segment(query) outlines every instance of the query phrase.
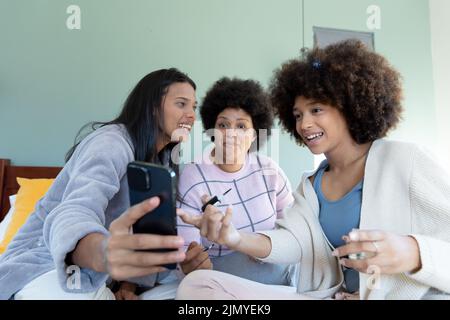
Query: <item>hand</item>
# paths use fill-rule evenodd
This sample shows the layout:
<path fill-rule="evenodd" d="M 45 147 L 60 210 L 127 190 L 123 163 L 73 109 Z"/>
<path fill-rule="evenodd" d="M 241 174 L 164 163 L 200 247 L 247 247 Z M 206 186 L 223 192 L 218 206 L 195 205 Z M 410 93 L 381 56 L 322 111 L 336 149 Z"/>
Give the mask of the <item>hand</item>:
<path fill-rule="evenodd" d="M 334 298 L 336 299 L 334 300 L 360 300 L 360 297 L 359 292 L 351 293 L 343 292 L 339 292 L 338 294 L 337 292 Z"/>
<path fill-rule="evenodd" d="M 208 252 L 204 251 L 202 246 L 195 242 L 191 242 L 186 253 L 186 258 L 180 265 L 184 274 L 186 275 L 195 270 L 202 269 L 212 269 L 212 264 Z"/>
<path fill-rule="evenodd" d="M 336 249 L 332 254 L 340 258 L 352 254 L 363 252 L 371 254 L 374 256 L 361 260 L 351 260 L 346 258 L 340 259 L 340 263 L 346 267 L 351 268 L 363 273 L 367 273 L 371 272 L 369 267 L 376 266 L 381 274 L 397 274 L 407 272 L 417 272 L 421 267 L 420 254 L 418 245 L 415 239 L 409 236 L 402 236 L 395 234 L 382 231 L 371 231 L 353 230 L 348 236 L 343 238 L 348 243 Z"/>
<path fill-rule="evenodd" d="M 177 210 L 177 213 L 184 222 L 200 229 L 200 234 L 212 242 L 222 245 L 224 245 L 233 250 L 240 242 L 241 238 L 240 234 L 231 222 L 232 218 L 232 207 L 227 207 L 225 215 L 217 208 L 209 204 L 205 209 L 203 215 L 192 216 L 181 210 Z M 206 195 L 201 198 L 204 205 L 210 198 Z"/>
<path fill-rule="evenodd" d="M 180 262 L 185 259 L 185 254 L 181 248 L 184 244 L 183 238 L 176 236 L 163 236 L 151 234 L 130 234 L 131 227 L 136 221 L 146 214 L 158 207 L 159 203 L 159 197 L 154 197 L 132 207 L 111 223 L 109 230 L 111 235 L 105 239 L 103 246 L 104 250 L 103 254 L 106 271 L 115 279 L 120 281 L 133 277 L 143 276 L 167 270 L 160 265 Z M 135 250 L 161 249 L 159 248 L 178 249 L 178 251 L 168 252 L 139 252 Z"/>
<path fill-rule="evenodd" d="M 134 283 L 126 282 L 122 282 L 118 291 L 116 293 L 115 291 L 115 296 L 116 300 L 138 300 L 138 296 L 135 293 L 136 289 L 136 285 Z"/>

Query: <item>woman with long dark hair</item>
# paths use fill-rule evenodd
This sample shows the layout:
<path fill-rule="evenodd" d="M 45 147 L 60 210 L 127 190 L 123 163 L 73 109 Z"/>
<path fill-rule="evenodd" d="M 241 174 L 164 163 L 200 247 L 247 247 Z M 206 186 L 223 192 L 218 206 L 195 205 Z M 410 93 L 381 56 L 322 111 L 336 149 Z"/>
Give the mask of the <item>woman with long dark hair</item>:
<path fill-rule="evenodd" d="M 0 299 L 114 299 L 113 293 L 105 286 L 108 279 L 123 280 L 133 278 L 135 282 L 151 287 L 155 282 L 156 274 L 166 269 L 159 265 L 182 262 L 186 257 L 182 249 L 184 242 L 181 237 L 144 234 L 134 235 L 129 233 L 130 227 L 141 217 L 159 205 L 159 198 L 153 198 L 130 208 L 126 175 L 126 166 L 133 161 L 144 161 L 172 166 L 170 159 L 171 148 L 188 135 L 195 120 L 196 99 L 195 94 L 196 85 L 188 76 L 175 69 L 163 69 L 148 74 L 139 82 L 129 95 L 119 116 L 110 122 L 92 124 L 92 132 L 78 141 L 66 156 L 67 163 L 45 196 L 37 204 L 34 212 L 12 241 L 7 250 L 0 258 Z M 153 249 L 169 248 L 180 250 L 163 253 L 135 251 L 141 249 Z"/>

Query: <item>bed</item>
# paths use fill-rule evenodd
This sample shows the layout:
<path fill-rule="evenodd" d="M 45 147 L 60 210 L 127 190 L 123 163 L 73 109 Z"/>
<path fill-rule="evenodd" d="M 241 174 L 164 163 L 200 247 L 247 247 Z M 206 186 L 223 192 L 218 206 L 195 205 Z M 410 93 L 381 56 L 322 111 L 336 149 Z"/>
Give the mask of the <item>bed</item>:
<path fill-rule="evenodd" d="M 17 166 L 11 165 L 11 161 L 8 159 L 0 159 L 0 223 L 10 208 L 9 196 L 16 194 L 19 188 L 16 179 L 18 177 L 33 179 L 40 178 L 55 178 L 63 168 L 61 167 L 50 167 L 28 166 Z"/>

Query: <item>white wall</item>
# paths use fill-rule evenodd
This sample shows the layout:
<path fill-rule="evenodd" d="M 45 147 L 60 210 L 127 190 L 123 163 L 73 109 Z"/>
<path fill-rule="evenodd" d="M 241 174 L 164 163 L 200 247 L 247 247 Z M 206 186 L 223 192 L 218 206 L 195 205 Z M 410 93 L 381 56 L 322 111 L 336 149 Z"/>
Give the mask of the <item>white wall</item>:
<path fill-rule="evenodd" d="M 429 0 L 430 10 L 431 37 L 432 47 L 433 66 L 434 78 L 435 96 L 437 123 L 437 143 L 438 149 L 437 154 L 447 165 L 450 164 L 450 39 L 450 0 Z"/>

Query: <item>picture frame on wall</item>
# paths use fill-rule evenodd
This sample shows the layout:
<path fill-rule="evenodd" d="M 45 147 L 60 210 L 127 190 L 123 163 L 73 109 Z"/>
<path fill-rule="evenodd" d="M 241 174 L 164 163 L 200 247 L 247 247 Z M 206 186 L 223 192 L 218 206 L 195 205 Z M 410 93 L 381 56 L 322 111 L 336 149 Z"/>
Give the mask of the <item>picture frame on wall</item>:
<path fill-rule="evenodd" d="M 353 39 L 357 39 L 363 42 L 367 47 L 373 51 L 375 51 L 375 37 L 373 32 L 367 32 L 348 30 L 313 26 L 314 43 L 314 47 L 323 48 L 331 44 L 346 40 Z"/>

